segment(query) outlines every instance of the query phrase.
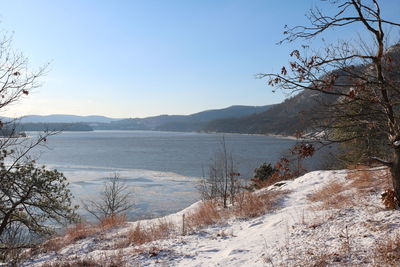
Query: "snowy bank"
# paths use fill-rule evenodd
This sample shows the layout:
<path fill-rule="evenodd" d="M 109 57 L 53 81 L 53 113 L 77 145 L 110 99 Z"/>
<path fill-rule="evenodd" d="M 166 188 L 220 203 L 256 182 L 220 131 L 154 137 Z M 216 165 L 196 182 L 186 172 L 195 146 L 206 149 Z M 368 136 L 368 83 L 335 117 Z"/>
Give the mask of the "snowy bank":
<path fill-rule="evenodd" d="M 61 262 L 82 261 L 86 260 L 104 264 L 99 266 L 107 266 L 106 262 L 111 258 L 115 259 L 123 266 L 282 266 L 312 266 L 317 263 L 334 266 L 350 265 L 371 266 L 380 266 L 377 252 L 389 236 L 394 238 L 399 232 L 400 216 L 398 211 L 387 210 L 379 199 L 387 180 L 387 170 L 382 168 L 369 171 L 314 171 L 291 181 L 285 181 L 283 185 L 263 189 L 255 193 L 260 194 L 270 191 L 289 191 L 280 202 L 278 209 L 259 217 L 250 219 L 230 219 L 220 224 L 214 225 L 184 236 L 179 234 L 167 239 L 158 240 L 138 246 L 132 245 L 122 248 L 116 248 L 115 244 L 138 224 L 134 223 L 77 241 L 55 252 L 42 253 L 25 262 L 22 266 L 58 266 Z M 201 204 L 198 202 L 177 213 L 161 218 L 180 226 L 182 222 L 182 215 L 191 213 Z M 160 219 L 140 221 L 141 225 L 148 225 L 160 221 Z M 331 199 L 335 205 L 331 204 L 326 199 Z"/>

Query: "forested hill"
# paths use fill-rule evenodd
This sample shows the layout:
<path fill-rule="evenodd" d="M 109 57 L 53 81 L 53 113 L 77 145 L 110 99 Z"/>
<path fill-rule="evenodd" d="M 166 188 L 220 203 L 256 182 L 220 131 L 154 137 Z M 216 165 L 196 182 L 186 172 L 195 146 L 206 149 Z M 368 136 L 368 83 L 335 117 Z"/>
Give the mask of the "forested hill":
<path fill-rule="evenodd" d="M 210 121 L 225 118 L 238 118 L 242 117 L 261 113 L 273 107 L 273 105 L 263 106 L 242 106 L 238 105 L 222 109 L 209 110 L 189 115 L 173 121 L 164 123 L 157 127 L 156 126 L 156 130 L 179 131 L 202 131 Z"/>
<path fill-rule="evenodd" d="M 275 105 L 257 106 L 249 106 L 237 105 L 221 109 L 208 110 L 188 115 L 162 115 L 142 118 L 117 119 L 101 116 L 82 116 L 58 114 L 41 116 L 42 115 L 30 115 L 15 120 L 20 124 L 19 128 L 26 131 L 39 130 L 45 130 L 50 128 L 53 130 L 82 131 L 95 130 L 148 130 L 171 131 L 203 131 L 204 127 L 211 121 L 223 118 L 236 118 L 262 113 Z M 0 117 L 0 122 L 13 121 L 14 118 Z"/>
<path fill-rule="evenodd" d="M 312 120 L 321 115 L 320 112 L 328 105 L 338 100 L 336 96 L 328 95 L 309 90 L 305 90 L 279 104 L 275 105 L 266 111 L 261 113 L 239 118 L 227 118 L 219 119 L 209 122 L 202 130 L 212 132 L 244 133 L 261 134 L 275 134 L 292 135 L 297 131 L 311 131 Z M 392 64 L 400 65 L 400 42 L 387 50 L 386 53 L 391 56 Z M 342 70 L 333 70 L 338 77 L 336 81 L 339 84 L 349 84 L 348 87 L 335 88 L 338 90 L 348 90 L 352 83 L 348 77 Z M 352 66 L 352 72 L 363 72 L 368 71 L 369 65 Z M 396 76 L 391 79 L 399 79 L 400 77 Z"/>
<path fill-rule="evenodd" d="M 203 129 L 204 131 L 209 132 L 245 133 L 254 134 L 275 134 L 292 135 L 297 131 L 305 131 L 310 128 L 313 113 L 318 106 L 322 96 L 320 94 L 309 91 L 304 91 L 293 97 L 288 99 L 283 102 L 272 107 L 266 111 L 261 113 L 239 118 L 226 118 L 214 120 L 208 123 Z"/>
<path fill-rule="evenodd" d="M 202 131 L 209 122 L 216 119 L 227 118 L 237 118 L 263 112 L 274 106 L 272 105 L 265 106 L 233 106 L 222 109 L 208 110 L 188 115 L 163 115 L 144 118 L 133 118 L 114 121 L 107 123 L 102 123 L 90 124 L 94 129 L 111 130 L 148 130 L 171 131 Z"/>
<path fill-rule="evenodd" d="M 82 123 L 21 123 L 16 125 L 16 129 L 18 132 L 25 131 L 93 131 L 93 128 L 86 124 Z"/>

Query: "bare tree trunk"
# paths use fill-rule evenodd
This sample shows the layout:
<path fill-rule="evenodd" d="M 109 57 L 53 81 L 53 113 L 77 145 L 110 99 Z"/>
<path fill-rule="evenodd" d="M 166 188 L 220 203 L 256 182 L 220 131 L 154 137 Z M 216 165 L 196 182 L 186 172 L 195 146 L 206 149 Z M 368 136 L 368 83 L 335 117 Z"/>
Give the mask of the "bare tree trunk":
<path fill-rule="evenodd" d="M 397 201 L 399 201 L 400 199 L 400 148 L 395 148 L 394 150 L 393 159 L 392 163 L 391 168 L 392 179 L 393 187 L 396 197 Z"/>
<path fill-rule="evenodd" d="M 224 208 L 227 208 L 228 188 L 228 177 L 229 179 L 228 170 L 228 158 L 226 144 L 224 135 L 222 141 L 223 149 L 223 153 L 224 175 L 224 200 L 223 202 Z"/>

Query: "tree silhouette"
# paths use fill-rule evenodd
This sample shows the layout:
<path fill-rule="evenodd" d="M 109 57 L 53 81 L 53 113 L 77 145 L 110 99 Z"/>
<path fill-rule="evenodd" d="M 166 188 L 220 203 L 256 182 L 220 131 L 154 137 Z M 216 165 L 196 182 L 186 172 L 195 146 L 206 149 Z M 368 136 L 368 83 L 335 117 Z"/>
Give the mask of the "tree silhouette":
<path fill-rule="evenodd" d="M 355 0 L 328 1 L 337 8 L 335 13 L 327 14 L 318 8 L 311 9 L 308 15 L 310 26 L 285 27 L 285 37 L 280 43 L 302 40 L 312 41 L 315 37 L 320 36 L 329 30 L 360 25 L 367 36 L 373 36 L 370 43 L 367 38 L 360 39 L 358 43 L 351 40 L 329 44 L 317 51 L 312 51 L 307 45 L 290 53 L 291 59 L 288 65 L 281 68 L 280 73 L 268 73 L 260 74 L 259 78 L 266 78 L 269 85 L 293 92 L 304 90 L 313 91 L 318 96 L 321 103 L 319 110 L 314 119 L 315 124 L 314 131 L 306 137 L 321 141 L 325 144 L 333 142 L 346 142 L 363 139 L 366 131 L 373 133 L 384 139 L 387 146 L 381 151 L 390 151 L 391 155 L 387 152 L 385 158 L 371 157 L 382 164 L 390 167 L 396 197 L 400 201 L 400 123 L 399 119 L 400 89 L 399 69 L 400 63 L 400 44 L 388 48 L 387 27 L 399 27 L 400 23 L 387 20 L 382 15 L 380 4 L 377 0 L 365 1 Z M 347 134 L 333 134 L 338 131 Z"/>

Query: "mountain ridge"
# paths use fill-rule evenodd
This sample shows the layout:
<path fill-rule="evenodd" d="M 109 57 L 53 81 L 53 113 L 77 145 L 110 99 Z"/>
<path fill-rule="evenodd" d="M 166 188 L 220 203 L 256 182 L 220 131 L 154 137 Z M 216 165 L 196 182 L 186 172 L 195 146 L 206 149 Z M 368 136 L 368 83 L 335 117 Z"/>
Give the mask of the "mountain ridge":
<path fill-rule="evenodd" d="M 205 126 L 211 121 L 226 118 L 237 118 L 251 115 L 261 113 L 275 106 L 276 104 L 271 105 L 257 106 L 235 105 L 219 109 L 211 109 L 202 111 L 187 115 L 168 115 L 164 114 L 142 118 L 113 118 L 100 115 L 93 115 L 85 116 L 66 114 L 32 115 L 24 116 L 20 118 L 15 118 L 1 117 L 0 120 L 4 122 L 10 121 L 14 121 L 22 126 L 28 126 L 30 130 L 32 125 L 36 129 L 39 124 L 44 127 L 51 124 L 85 124 L 96 130 L 145 130 L 168 131 L 182 131 L 186 132 L 191 131 L 204 131 Z"/>
<path fill-rule="evenodd" d="M 50 114 L 48 115 L 31 115 L 23 116 L 20 120 L 21 123 L 85 123 L 98 122 L 107 123 L 112 121 L 119 120 L 120 119 L 97 115 L 92 115 L 84 116 L 68 114 Z"/>
<path fill-rule="evenodd" d="M 236 105 L 220 109 L 211 109 L 187 115 L 161 115 L 142 118 L 127 118 L 113 121 L 106 123 L 97 122 L 90 125 L 95 129 L 100 130 L 145 130 L 168 131 L 203 131 L 203 128 L 212 120 L 224 118 L 235 118 L 242 117 L 263 112 L 274 106 L 275 104 L 270 105 L 260 106 L 252 106 Z"/>

